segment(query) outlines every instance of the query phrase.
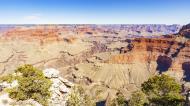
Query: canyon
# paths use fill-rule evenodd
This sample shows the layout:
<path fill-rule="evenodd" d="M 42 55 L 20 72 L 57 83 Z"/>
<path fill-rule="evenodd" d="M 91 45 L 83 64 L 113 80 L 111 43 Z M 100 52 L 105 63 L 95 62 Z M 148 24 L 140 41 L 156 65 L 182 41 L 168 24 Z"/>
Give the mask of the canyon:
<path fill-rule="evenodd" d="M 98 101 L 104 100 L 109 97 L 113 98 L 118 91 L 124 92 L 125 96 L 129 98 L 132 92 L 140 88 L 141 84 L 149 78 L 155 75 L 164 73 L 173 77 L 179 82 L 184 85 L 186 89 L 190 88 L 189 84 L 190 78 L 190 24 L 182 27 L 179 25 L 20 25 L 0 26 L 0 74 L 5 75 L 13 72 L 19 66 L 25 64 L 31 64 L 41 69 L 53 68 L 59 70 L 62 77 L 73 83 L 78 84 L 84 87 L 88 93 Z"/>

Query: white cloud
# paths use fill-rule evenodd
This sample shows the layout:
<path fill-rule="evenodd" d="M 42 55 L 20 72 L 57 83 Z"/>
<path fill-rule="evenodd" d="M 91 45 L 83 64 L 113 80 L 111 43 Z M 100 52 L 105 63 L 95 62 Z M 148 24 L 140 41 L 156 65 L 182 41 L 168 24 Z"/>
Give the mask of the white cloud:
<path fill-rule="evenodd" d="M 41 19 L 41 14 L 33 14 L 31 15 L 25 16 L 24 19 L 27 20 L 37 20 Z"/>

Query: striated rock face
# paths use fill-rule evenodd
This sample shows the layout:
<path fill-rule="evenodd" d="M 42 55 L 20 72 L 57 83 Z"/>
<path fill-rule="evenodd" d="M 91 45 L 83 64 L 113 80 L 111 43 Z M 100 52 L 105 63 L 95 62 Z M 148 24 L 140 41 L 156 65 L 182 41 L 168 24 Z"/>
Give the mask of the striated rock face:
<path fill-rule="evenodd" d="M 0 71 L 1 75 L 11 73 L 17 66 L 24 64 L 31 64 L 41 69 L 46 69 L 43 73 L 55 83 L 51 89 L 55 89 L 59 92 L 55 92 L 54 98 L 59 98 L 57 96 L 61 93 L 65 93 L 69 92 L 69 87 L 73 86 L 72 82 L 82 85 L 90 94 L 98 100 L 105 100 L 108 94 L 114 96 L 118 90 L 125 92 L 125 96 L 129 97 L 130 93 L 135 90 L 140 88 L 140 85 L 150 77 L 154 75 L 163 73 L 168 74 L 174 77 L 179 81 L 184 81 L 188 82 L 190 78 L 189 64 L 190 60 L 190 43 L 187 32 L 189 31 L 189 27 L 183 27 L 178 34 L 172 35 L 179 30 L 178 26 L 152 25 L 121 25 L 117 26 L 80 25 L 68 25 L 63 26 L 35 26 L 24 28 L 13 28 L 0 38 Z M 151 36 L 147 37 L 147 32 L 149 36 L 157 33 L 157 35 L 172 33 L 171 35 L 159 36 Z M 59 78 L 63 75 L 65 79 Z M 59 72 L 54 71 L 58 68 Z M 64 99 L 61 95 L 60 100 Z M 140 36 L 144 34 L 146 36 Z M 54 102 L 58 103 L 59 101 Z"/>
<path fill-rule="evenodd" d="M 187 38 L 190 38 L 190 24 L 183 26 L 180 31 L 179 34 Z"/>
<path fill-rule="evenodd" d="M 156 61 L 157 65 L 156 71 L 157 70 L 161 72 L 164 71 L 164 72 L 170 70 L 179 72 L 183 70 L 182 68 L 182 64 L 185 62 L 190 61 L 190 57 L 189 50 L 190 48 L 189 41 L 184 42 L 180 41 L 177 41 L 178 38 L 176 37 L 172 38 L 168 38 L 150 39 L 137 39 L 133 40 L 134 49 L 130 52 L 141 52 L 145 51 L 149 53 L 150 54 L 150 58 L 147 58 L 146 55 L 142 57 L 146 57 L 146 59 L 142 59 L 143 61 L 148 63 L 148 61 Z M 132 60 L 134 60 L 133 58 Z"/>

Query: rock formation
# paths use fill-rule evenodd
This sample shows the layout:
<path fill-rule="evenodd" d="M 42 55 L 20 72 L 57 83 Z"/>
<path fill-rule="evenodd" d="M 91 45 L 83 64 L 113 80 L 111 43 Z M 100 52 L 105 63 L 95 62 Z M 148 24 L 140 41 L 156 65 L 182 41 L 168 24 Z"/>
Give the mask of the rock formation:
<path fill-rule="evenodd" d="M 190 38 L 190 24 L 183 26 L 180 31 L 179 34 L 187 38 Z"/>
<path fill-rule="evenodd" d="M 59 71 L 55 69 L 51 68 L 50 69 L 46 69 L 43 71 L 45 76 L 50 79 L 51 79 L 52 83 L 52 85 L 50 89 L 51 93 L 52 91 L 50 102 L 50 104 L 48 105 L 53 106 L 66 106 L 67 97 L 68 97 L 70 90 L 70 89 L 73 85 L 72 83 L 67 80 L 62 78 L 63 77 L 59 77 Z"/>
<path fill-rule="evenodd" d="M 140 87 L 141 83 L 145 81 L 150 77 L 156 74 L 167 73 L 183 83 L 188 82 L 190 74 L 189 70 L 190 54 L 189 28 L 188 25 L 183 27 L 178 34 L 174 34 L 179 30 L 180 26 L 176 25 L 171 26 L 161 25 L 109 25 L 68 25 L 58 25 L 56 26 L 31 26 L 26 28 L 22 27 L 16 27 L 11 29 L 0 38 L 0 73 L 3 75 L 11 72 L 18 66 L 24 64 L 31 64 L 41 69 L 47 69 L 44 74 L 48 73 L 48 77 L 51 78 L 53 82 L 57 83 L 54 89 L 61 90 L 61 92 L 68 92 L 65 86 L 58 85 L 62 82 L 71 86 L 70 82 L 82 85 L 92 96 L 98 100 L 105 100 L 108 95 L 114 96 L 118 90 L 124 92 L 126 97 L 129 97 L 130 93 Z M 62 80 L 55 75 L 51 73 L 52 69 L 53 68 L 60 70 L 59 74 L 68 80 Z"/>

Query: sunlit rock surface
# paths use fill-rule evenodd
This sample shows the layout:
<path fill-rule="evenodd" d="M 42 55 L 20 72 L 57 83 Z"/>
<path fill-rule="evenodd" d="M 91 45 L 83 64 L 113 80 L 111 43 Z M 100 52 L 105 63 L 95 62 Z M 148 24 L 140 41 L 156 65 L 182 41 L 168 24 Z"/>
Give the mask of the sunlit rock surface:
<path fill-rule="evenodd" d="M 57 84 L 53 85 L 55 89 L 59 89 L 61 93 L 70 92 L 65 86 L 72 87 L 74 83 L 82 85 L 92 96 L 97 98 L 100 100 L 105 100 L 108 95 L 114 95 L 119 90 L 125 93 L 128 98 L 130 93 L 140 88 L 141 83 L 145 81 L 150 77 L 154 75 L 164 73 L 172 76 L 183 83 L 187 84 L 190 79 L 190 73 L 189 69 L 190 65 L 190 50 L 189 29 L 188 25 L 181 28 L 179 25 L 173 25 L 169 26 L 165 25 L 104 25 L 67 25 L 33 26 L 34 25 L 26 27 L 22 26 L 17 26 L 7 29 L 7 32 L 4 32 L 0 39 L 0 71 L 1 75 L 7 74 L 13 72 L 14 69 L 20 65 L 25 64 L 31 64 L 41 69 L 47 69 L 48 78 L 54 78 L 51 80 Z M 52 68 L 59 70 L 59 77 L 51 73 Z M 61 81 L 66 84 L 64 86 L 60 85 Z M 64 77 L 66 79 L 60 79 L 60 76 Z"/>

